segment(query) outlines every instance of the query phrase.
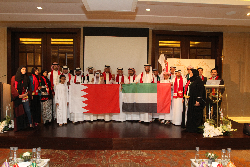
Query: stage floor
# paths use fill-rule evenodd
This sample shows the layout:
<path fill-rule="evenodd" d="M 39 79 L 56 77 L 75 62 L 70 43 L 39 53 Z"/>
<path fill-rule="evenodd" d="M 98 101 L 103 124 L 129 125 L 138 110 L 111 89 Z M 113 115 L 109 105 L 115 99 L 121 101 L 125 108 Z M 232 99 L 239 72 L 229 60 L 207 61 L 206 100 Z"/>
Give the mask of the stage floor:
<path fill-rule="evenodd" d="M 32 130 L 28 129 L 24 131 L 16 132 L 12 131 L 0 134 L 0 148 L 7 148 L 13 146 L 28 149 L 35 147 L 41 147 L 44 149 L 69 150 L 193 150 L 198 146 L 203 150 L 219 150 L 223 148 L 230 148 L 239 150 L 242 149 L 250 149 L 250 136 L 243 134 L 243 125 L 232 121 L 233 128 L 238 130 L 236 132 L 232 132 L 232 136 L 222 136 L 210 138 L 203 138 L 202 134 L 192 133 L 187 132 L 179 126 L 161 124 L 158 122 L 148 123 L 128 122 L 118 122 L 112 121 L 108 122 L 100 121 L 95 121 L 93 122 L 86 122 L 74 124 L 70 122 L 66 125 L 60 127 L 54 122 L 47 125 L 40 124 L 39 126 Z"/>

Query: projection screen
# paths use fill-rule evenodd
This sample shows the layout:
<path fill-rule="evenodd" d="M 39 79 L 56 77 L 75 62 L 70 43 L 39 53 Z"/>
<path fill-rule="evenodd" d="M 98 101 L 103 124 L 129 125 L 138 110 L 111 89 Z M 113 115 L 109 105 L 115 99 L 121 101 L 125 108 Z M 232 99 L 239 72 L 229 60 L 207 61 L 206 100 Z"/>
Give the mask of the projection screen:
<path fill-rule="evenodd" d="M 94 70 L 100 70 L 103 72 L 105 65 L 110 65 L 112 74 L 116 74 L 117 68 L 121 66 L 124 70 L 124 74 L 128 76 L 128 68 L 135 68 L 137 75 L 144 70 L 144 66 L 147 62 L 147 37 L 125 37 L 103 36 L 85 36 L 84 43 L 84 70 L 86 75 L 87 67 L 92 66 L 94 67 Z"/>

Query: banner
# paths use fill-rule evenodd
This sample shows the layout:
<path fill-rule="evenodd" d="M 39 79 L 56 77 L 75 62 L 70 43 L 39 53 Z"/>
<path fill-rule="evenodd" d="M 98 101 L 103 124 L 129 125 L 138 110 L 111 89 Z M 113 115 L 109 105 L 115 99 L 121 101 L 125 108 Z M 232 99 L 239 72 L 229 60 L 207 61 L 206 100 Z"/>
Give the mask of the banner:
<path fill-rule="evenodd" d="M 125 112 L 137 112 L 158 113 L 170 113 L 171 97 L 171 84 L 169 83 L 142 83 L 134 84 L 135 83 L 131 84 L 122 85 L 123 89 L 122 90 L 122 103 L 122 111 Z"/>
<path fill-rule="evenodd" d="M 69 88 L 69 102 L 70 112 L 79 113 L 90 113 L 95 114 L 114 113 L 120 113 L 119 102 L 119 84 L 115 85 L 114 84 L 110 85 L 102 84 L 71 84 Z"/>

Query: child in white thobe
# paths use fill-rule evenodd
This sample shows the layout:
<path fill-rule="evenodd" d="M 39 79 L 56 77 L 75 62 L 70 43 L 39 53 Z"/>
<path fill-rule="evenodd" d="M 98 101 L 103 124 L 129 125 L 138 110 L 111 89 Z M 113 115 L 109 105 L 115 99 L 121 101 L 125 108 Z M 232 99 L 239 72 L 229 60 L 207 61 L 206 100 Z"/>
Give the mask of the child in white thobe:
<path fill-rule="evenodd" d="M 55 101 L 57 108 L 56 107 L 57 117 L 57 122 L 61 127 L 63 124 L 67 124 L 67 107 L 69 103 L 68 90 L 68 86 L 65 84 L 64 84 L 66 80 L 66 77 L 63 75 L 60 76 L 60 81 L 61 81 L 57 86 L 56 84 L 55 95 Z"/>

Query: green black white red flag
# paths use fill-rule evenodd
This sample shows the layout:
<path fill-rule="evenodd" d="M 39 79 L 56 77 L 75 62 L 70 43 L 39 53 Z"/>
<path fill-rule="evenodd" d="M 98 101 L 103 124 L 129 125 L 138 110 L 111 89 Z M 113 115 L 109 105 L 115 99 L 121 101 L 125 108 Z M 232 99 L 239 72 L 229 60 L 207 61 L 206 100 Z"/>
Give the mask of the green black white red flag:
<path fill-rule="evenodd" d="M 171 84 L 169 83 L 142 83 L 134 84 L 135 83 L 131 84 L 122 85 L 123 89 L 122 90 L 122 111 L 125 112 L 139 112 L 158 113 L 170 113 L 171 97 Z"/>

